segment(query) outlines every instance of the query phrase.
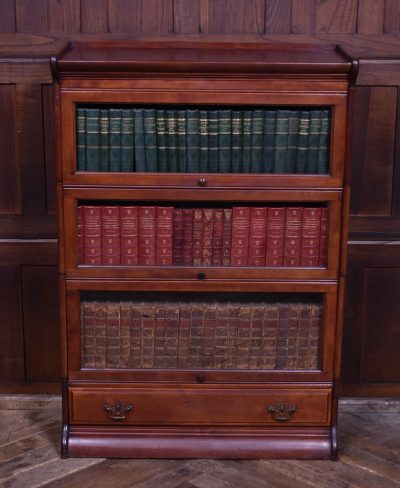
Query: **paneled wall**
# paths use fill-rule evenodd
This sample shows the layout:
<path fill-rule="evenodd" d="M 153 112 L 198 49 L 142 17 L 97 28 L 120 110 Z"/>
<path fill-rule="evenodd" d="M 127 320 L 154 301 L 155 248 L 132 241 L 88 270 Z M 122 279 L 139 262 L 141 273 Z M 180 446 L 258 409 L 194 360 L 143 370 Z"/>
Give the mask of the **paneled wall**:
<path fill-rule="evenodd" d="M 371 69 L 362 71 L 355 93 L 352 145 L 352 189 L 348 276 L 344 341 L 343 394 L 400 394 L 400 340 L 398 291 L 400 283 L 400 145 L 400 63 L 391 58 L 400 58 L 400 43 L 395 35 L 400 33 L 400 0 L 0 0 L 0 56 L 26 58 L 0 65 L 0 326 L 3 339 L 0 343 L 0 384 L 17 383 L 21 385 L 57 381 L 59 377 L 59 349 L 57 279 L 57 260 L 54 145 L 52 113 L 52 90 L 46 56 L 57 52 L 66 40 L 84 37 L 126 35 L 200 35 L 205 39 L 228 33 L 238 39 L 244 35 L 275 42 L 281 40 L 309 41 L 309 37 L 341 43 L 352 52 L 365 56 L 386 56 L 391 62 L 375 65 L 376 59 L 369 60 Z"/>

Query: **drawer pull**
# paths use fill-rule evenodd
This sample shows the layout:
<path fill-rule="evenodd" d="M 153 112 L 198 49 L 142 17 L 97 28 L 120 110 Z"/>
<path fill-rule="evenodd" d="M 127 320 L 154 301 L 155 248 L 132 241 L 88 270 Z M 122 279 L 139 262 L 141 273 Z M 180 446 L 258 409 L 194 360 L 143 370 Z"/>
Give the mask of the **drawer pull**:
<path fill-rule="evenodd" d="M 117 400 L 112 404 L 108 404 L 110 403 L 104 402 L 103 409 L 107 414 L 110 419 L 116 421 L 122 421 L 126 419 L 127 414 L 133 410 L 133 406 L 131 404 L 123 405 L 123 403 Z"/>
<path fill-rule="evenodd" d="M 203 187 L 205 187 L 207 184 L 207 180 L 204 178 L 200 178 L 198 181 L 198 186 Z"/>
<path fill-rule="evenodd" d="M 284 403 L 281 403 L 277 405 L 269 405 L 267 408 L 267 412 L 271 415 L 272 419 L 281 422 L 285 421 L 290 420 L 292 416 L 296 413 L 297 409 L 297 405 L 288 405 Z"/>

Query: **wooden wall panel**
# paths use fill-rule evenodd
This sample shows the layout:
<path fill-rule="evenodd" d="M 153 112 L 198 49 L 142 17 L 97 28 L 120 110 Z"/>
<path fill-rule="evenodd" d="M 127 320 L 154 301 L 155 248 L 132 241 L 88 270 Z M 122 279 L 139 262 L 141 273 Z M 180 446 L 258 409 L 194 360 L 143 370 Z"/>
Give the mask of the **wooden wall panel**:
<path fill-rule="evenodd" d="M 171 33 L 173 29 L 173 5 L 172 0 L 108 0 L 108 8 L 109 32 L 127 32 L 148 34 L 153 33 L 162 33 L 164 34 Z"/>
<path fill-rule="evenodd" d="M 385 0 L 360 0 L 358 3 L 357 28 L 358 33 L 367 35 L 372 34 L 380 34 L 383 32 L 385 8 Z"/>
<path fill-rule="evenodd" d="M 108 19 L 107 0 L 81 0 L 81 31 L 84 33 L 90 33 L 97 34 L 104 33 L 108 32 Z"/>
<path fill-rule="evenodd" d="M 265 24 L 265 32 L 271 34 L 275 33 L 282 34 L 287 34 L 291 33 L 291 12 L 292 4 L 291 0 L 266 0 L 265 13 L 266 13 Z"/>
<path fill-rule="evenodd" d="M 355 33 L 357 28 L 357 0 L 316 0 L 316 32 L 325 33 Z"/>
<path fill-rule="evenodd" d="M 16 152 L 16 98 L 15 85 L 0 85 L 0 186 L 0 213 L 18 213 L 20 206 L 19 181 L 19 167 L 17 163 Z"/>
<path fill-rule="evenodd" d="M 400 85 L 397 89 L 397 115 L 395 133 L 395 149 L 394 166 L 393 189 L 392 214 L 396 216 L 400 216 Z"/>
<path fill-rule="evenodd" d="M 173 9 L 174 13 L 174 27 L 173 29 L 174 33 L 185 34 L 195 34 L 200 32 L 200 4 L 201 0 L 174 0 L 174 5 Z"/>
<path fill-rule="evenodd" d="M 54 99 L 54 90 L 52 85 L 43 85 L 42 89 L 43 111 L 44 144 L 45 172 L 46 194 L 46 209 L 48 214 L 56 214 L 56 171 L 55 156 L 56 152 L 55 141 L 56 136 L 55 132 Z"/>
<path fill-rule="evenodd" d="M 202 32 L 229 34 L 241 34 L 264 33 L 265 27 L 265 0 L 248 0 L 244 2 L 240 0 L 208 0 L 209 4 L 209 20 L 208 31 L 202 28 Z"/>
<path fill-rule="evenodd" d="M 24 382 L 24 354 L 23 331 L 21 308 L 22 300 L 21 295 L 20 270 L 18 266 L 6 265 L 0 266 L 0 315 L 1 319 L 0 324 L 1 335 L 0 348 L 0 384 L 5 383 L 15 383 Z"/>
<path fill-rule="evenodd" d="M 15 17 L 15 0 L 2 0 L 1 4 L 0 27 L 0 32 L 15 32 L 16 28 Z"/>
<path fill-rule="evenodd" d="M 296 34 L 315 34 L 316 10 L 315 0 L 292 0 L 292 32 Z"/>
<path fill-rule="evenodd" d="M 399 0 L 386 0 L 385 7 L 385 15 L 384 28 L 384 32 L 388 34 L 396 34 L 400 33 L 400 4 Z"/>
<path fill-rule="evenodd" d="M 16 0 L 16 23 L 18 32 L 80 32 L 80 0 L 21 0 Z"/>

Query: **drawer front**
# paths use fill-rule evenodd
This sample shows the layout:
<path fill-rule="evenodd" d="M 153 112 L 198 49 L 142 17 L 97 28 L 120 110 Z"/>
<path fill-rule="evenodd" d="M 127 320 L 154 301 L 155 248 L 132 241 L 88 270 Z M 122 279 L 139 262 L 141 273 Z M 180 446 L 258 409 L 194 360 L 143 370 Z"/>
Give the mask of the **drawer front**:
<path fill-rule="evenodd" d="M 103 424 L 170 425 L 186 425 L 273 424 L 328 425 L 330 421 L 331 393 L 329 389 L 297 389 L 225 388 L 150 388 L 146 387 L 130 388 L 90 388 L 73 387 L 69 389 L 70 420 L 72 424 Z"/>

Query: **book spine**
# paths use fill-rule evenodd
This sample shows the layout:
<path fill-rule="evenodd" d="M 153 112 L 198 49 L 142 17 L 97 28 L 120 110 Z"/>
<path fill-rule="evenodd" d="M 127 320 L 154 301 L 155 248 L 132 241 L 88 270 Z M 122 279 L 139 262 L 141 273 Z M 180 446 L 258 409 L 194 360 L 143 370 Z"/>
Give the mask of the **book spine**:
<path fill-rule="evenodd" d="M 156 207 L 156 265 L 165 266 L 169 266 L 173 264 L 173 207 Z"/>
<path fill-rule="evenodd" d="M 120 265 L 120 210 L 119 206 L 101 206 L 101 213 L 102 241 L 101 243 L 102 249 L 102 265 Z"/>
<path fill-rule="evenodd" d="M 204 312 L 203 303 L 196 301 L 191 301 L 191 318 L 190 341 L 190 347 L 189 368 L 198 368 L 202 367 L 202 358 L 201 356 L 203 339 L 204 321 Z"/>
<path fill-rule="evenodd" d="M 212 266 L 213 237 L 213 227 L 214 213 L 214 209 L 210 209 L 206 208 L 207 209 L 203 209 L 204 222 L 203 227 L 203 234 L 202 257 L 202 265 L 207 266 Z"/>
<path fill-rule="evenodd" d="M 279 303 L 279 317 L 277 333 L 275 368 L 281 370 L 288 369 L 288 359 L 289 337 L 289 328 L 290 306 L 288 303 Z"/>
<path fill-rule="evenodd" d="M 137 301 L 131 301 L 131 319 L 130 342 L 130 368 L 143 368 L 143 327 L 142 323 L 143 307 L 143 302 Z"/>
<path fill-rule="evenodd" d="M 214 212 L 213 228 L 212 237 L 212 266 L 221 266 L 222 264 L 223 237 L 224 217 L 223 209 L 215 209 Z"/>
<path fill-rule="evenodd" d="M 251 161 L 251 150 L 252 138 L 251 134 L 252 128 L 252 110 L 245 110 L 243 113 L 243 125 L 242 148 L 242 164 L 241 173 L 250 173 Z"/>
<path fill-rule="evenodd" d="M 203 243 L 204 239 L 203 235 L 204 223 L 204 214 L 203 209 L 193 209 L 193 232 L 192 255 L 192 264 L 195 266 L 201 266 L 203 262 Z"/>
<path fill-rule="evenodd" d="M 285 231 L 284 242 L 284 266 L 301 266 L 301 247 L 302 225 L 302 220 L 303 208 L 299 207 L 286 207 L 286 214 Z"/>
<path fill-rule="evenodd" d="M 119 303 L 107 302 L 107 313 L 106 336 L 106 368 L 118 368 L 120 360 L 120 308 Z"/>
<path fill-rule="evenodd" d="M 145 140 L 144 139 L 144 118 L 143 109 L 134 109 L 134 141 L 135 163 L 135 168 L 136 172 L 145 172 L 146 170 Z"/>
<path fill-rule="evenodd" d="M 187 127 L 187 115 L 185 110 L 176 110 L 177 122 L 177 146 L 178 166 L 177 170 L 180 172 L 187 172 L 187 132 L 186 125 Z"/>
<path fill-rule="evenodd" d="M 327 261 L 328 239 L 328 209 L 325 207 L 321 209 L 321 225 L 320 236 L 319 259 L 319 266 L 323 267 L 327 267 Z"/>
<path fill-rule="evenodd" d="M 138 211 L 138 242 L 139 246 L 138 261 L 139 265 L 155 266 L 156 259 L 155 261 L 156 242 L 156 206 L 139 206 Z"/>
<path fill-rule="evenodd" d="M 211 369 L 215 368 L 215 338 L 216 316 L 216 303 L 211 301 L 203 302 L 204 316 L 204 327 L 203 331 L 202 354 L 202 367 Z"/>
<path fill-rule="evenodd" d="M 239 316 L 240 306 L 238 302 L 229 302 L 228 318 L 227 329 L 227 346 L 226 369 L 237 369 L 237 344 L 238 338 Z"/>
<path fill-rule="evenodd" d="M 166 331 L 166 305 L 162 302 L 157 302 L 155 310 L 155 318 L 154 341 L 154 368 L 165 368 L 165 347 L 166 337 L 165 339 Z"/>
<path fill-rule="evenodd" d="M 119 109 L 110 109 L 110 153 L 109 170 L 112 172 L 117 172 L 121 171 L 121 164 L 122 142 L 122 111 Z"/>
<path fill-rule="evenodd" d="M 228 347 L 228 315 L 229 309 L 228 302 L 222 301 L 216 302 L 215 321 L 215 341 L 214 364 L 215 369 L 226 369 L 227 365 Z"/>
<path fill-rule="evenodd" d="M 187 170 L 188 173 L 195 173 L 200 171 L 199 167 L 200 161 L 200 147 L 199 110 L 188 110 L 187 113 Z"/>
<path fill-rule="evenodd" d="M 310 111 L 301 111 L 299 117 L 299 122 L 298 143 L 297 148 L 296 171 L 297 174 L 303 174 L 307 173 L 308 149 L 309 145 L 310 123 Z"/>
<path fill-rule="evenodd" d="M 199 138 L 200 144 L 200 166 L 199 168 L 200 172 L 207 172 L 209 167 L 209 121 L 208 112 L 202 109 L 199 113 L 199 128 L 200 134 Z"/>
<path fill-rule="evenodd" d="M 179 304 L 173 301 L 166 303 L 166 317 L 165 340 L 165 354 L 164 367 L 170 369 L 176 369 L 178 364 L 178 351 L 179 329 Z"/>
<path fill-rule="evenodd" d="M 331 119 L 329 110 L 326 109 L 321 111 L 321 129 L 319 137 L 318 162 L 318 174 L 327 174 L 329 171 L 330 141 L 330 137 Z"/>
<path fill-rule="evenodd" d="M 168 172 L 167 151 L 167 138 L 166 117 L 165 110 L 156 110 L 156 135 L 157 157 L 157 171 L 162 172 Z"/>
<path fill-rule="evenodd" d="M 77 159 L 76 170 L 79 171 L 86 171 L 86 109 L 82 108 L 76 108 L 76 143 L 77 151 L 76 155 Z"/>
<path fill-rule="evenodd" d="M 320 338 L 321 334 L 322 314 L 323 310 L 321 304 L 311 304 L 311 316 L 309 332 L 307 369 L 318 369 L 320 360 Z"/>
<path fill-rule="evenodd" d="M 286 172 L 287 157 L 288 145 L 289 121 L 289 110 L 277 110 L 276 131 L 275 143 L 274 156 L 274 173 L 281 174 Z"/>
<path fill-rule="evenodd" d="M 218 131 L 219 143 L 218 141 L 219 151 L 218 157 L 219 163 L 219 172 L 224 173 L 231 173 L 231 159 L 232 137 L 232 110 L 218 110 L 219 118 L 219 122 Z"/>
<path fill-rule="evenodd" d="M 178 369 L 186 369 L 189 367 L 190 345 L 191 314 L 191 309 L 189 304 L 185 302 L 180 302 L 179 307 L 179 328 L 177 364 Z"/>
<path fill-rule="evenodd" d="M 156 321 L 155 317 L 156 307 L 156 303 L 148 301 L 143 302 L 142 317 L 142 350 L 143 368 L 154 368 L 154 355 L 155 333 L 155 329 Z"/>
<path fill-rule="evenodd" d="M 263 302 L 256 302 L 252 303 L 251 310 L 251 317 L 250 340 L 250 346 L 249 369 L 262 369 L 263 367 L 262 345 L 263 335 L 263 326 L 264 310 L 264 306 Z"/>
<path fill-rule="evenodd" d="M 101 109 L 100 112 L 100 171 L 105 172 L 109 171 L 110 147 L 110 113 L 109 109 Z"/>
<path fill-rule="evenodd" d="M 130 172 L 134 171 L 134 141 L 133 118 L 133 113 L 131 109 L 122 109 L 122 119 L 121 124 L 122 128 L 121 153 L 121 171 L 126 172 Z"/>
<path fill-rule="evenodd" d="M 263 149 L 263 132 L 264 114 L 262 110 L 254 110 L 252 113 L 252 119 L 251 142 L 251 162 L 250 169 L 252 173 L 260 173 L 262 169 Z"/>
<path fill-rule="evenodd" d="M 183 209 L 183 233 L 182 256 L 182 264 L 185 266 L 191 266 L 193 262 L 193 209 Z"/>
<path fill-rule="evenodd" d="M 311 323 L 311 304 L 307 303 L 300 303 L 300 312 L 298 334 L 298 341 L 297 364 L 297 369 L 308 369 L 308 356 L 309 338 L 309 334 Z"/>
<path fill-rule="evenodd" d="M 121 206 L 120 210 L 121 244 L 121 265 L 133 266 L 138 265 L 138 206 Z"/>
<path fill-rule="evenodd" d="M 270 303 L 266 302 L 264 308 L 263 330 L 262 343 L 263 370 L 273 370 L 276 366 L 276 356 L 277 338 L 279 319 L 279 305 L 276 303 Z"/>
<path fill-rule="evenodd" d="M 288 145 L 287 156 L 286 173 L 294 174 L 296 171 L 297 148 L 298 144 L 299 118 L 299 111 L 289 111 L 288 136 Z"/>
<path fill-rule="evenodd" d="M 269 207 L 268 210 L 267 236 L 266 255 L 266 266 L 271 266 L 275 267 L 283 266 L 284 258 L 284 243 L 285 221 L 285 208 L 275 207 Z"/>
<path fill-rule="evenodd" d="M 250 332 L 251 334 L 251 308 L 249 304 L 245 303 L 241 303 L 240 305 L 238 321 L 237 345 L 236 354 L 237 354 L 236 361 L 236 365 L 237 369 L 248 369 L 249 367 L 251 340 Z"/>
<path fill-rule="evenodd" d="M 209 149 L 208 172 L 215 173 L 219 173 L 219 111 L 212 110 L 208 112 L 209 118 Z"/>
<path fill-rule="evenodd" d="M 81 301 L 81 330 L 83 337 L 83 342 L 81 339 L 81 356 L 83 356 L 81 360 L 81 368 L 93 368 L 96 366 L 95 357 L 95 301 Z"/>
<path fill-rule="evenodd" d="M 179 208 L 173 208 L 173 222 L 172 255 L 172 259 L 173 265 L 182 265 L 184 257 L 183 253 L 184 235 L 184 213 L 183 209 Z"/>
<path fill-rule="evenodd" d="M 101 207 L 91 206 L 84 205 L 83 208 L 83 219 L 84 241 L 84 264 L 89 265 L 102 265 L 102 247 L 101 238 L 102 234 L 101 221 Z"/>
<path fill-rule="evenodd" d="M 250 207 L 233 207 L 232 212 L 232 234 L 231 257 L 231 266 L 248 266 L 249 237 L 249 229 Z"/>
<path fill-rule="evenodd" d="M 145 157 L 145 166 L 147 172 L 157 172 L 157 163 L 156 130 L 155 109 L 143 109 L 144 125 L 144 135 Z"/>
<path fill-rule="evenodd" d="M 120 302 L 120 357 L 119 366 L 122 368 L 129 368 L 130 364 L 130 342 L 131 316 L 131 302 Z"/>
<path fill-rule="evenodd" d="M 83 206 L 78 205 L 76 211 L 77 233 L 77 264 L 79 265 L 84 264 L 84 225 L 83 210 Z"/>
<path fill-rule="evenodd" d="M 95 368 L 107 368 L 107 354 L 106 350 L 107 344 L 107 303 L 103 302 L 97 301 L 95 307 L 95 342 L 94 346 L 95 354 Z"/>
<path fill-rule="evenodd" d="M 272 173 L 274 166 L 274 153 L 275 143 L 276 121 L 276 110 L 265 110 L 264 113 L 264 123 L 263 146 L 263 164 L 262 173 Z"/>
<path fill-rule="evenodd" d="M 100 171 L 100 113 L 99 109 L 86 109 L 86 171 Z"/>
<path fill-rule="evenodd" d="M 232 237 L 232 209 L 228 208 L 223 208 L 223 217 L 224 221 L 223 226 L 223 232 L 222 255 L 222 266 L 231 266 L 231 259 Z"/>
<path fill-rule="evenodd" d="M 318 174 L 319 145 L 321 129 L 321 110 L 312 110 L 310 113 L 310 125 L 309 146 L 308 155 L 307 174 Z"/>
<path fill-rule="evenodd" d="M 302 237 L 301 248 L 301 266 L 311 267 L 315 267 L 319 265 L 319 249 L 320 243 L 321 221 L 321 208 L 304 207 L 303 212 Z"/>
<path fill-rule="evenodd" d="M 166 110 L 167 118 L 166 122 L 167 128 L 167 149 L 168 171 L 171 172 L 178 172 L 178 151 L 177 128 L 177 122 L 176 111 L 172 110 Z"/>
<path fill-rule="evenodd" d="M 243 115 L 242 111 L 232 111 L 232 123 L 231 121 L 232 129 L 232 142 L 231 157 L 231 169 L 232 173 L 240 173 L 242 164 L 242 149 L 243 127 Z"/>
<path fill-rule="evenodd" d="M 251 207 L 250 210 L 249 239 L 249 251 L 248 266 L 265 266 L 266 248 L 267 222 L 267 213 L 268 209 L 265 207 Z"/>
<path fill-rule="evenodd" d="M 288 344 L 287 365 L 287 369 L 299 369 L 299 355 L 300 321 L 301 305 L 295 302 L 289 304 L 289 313 Z"/>

